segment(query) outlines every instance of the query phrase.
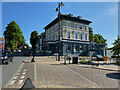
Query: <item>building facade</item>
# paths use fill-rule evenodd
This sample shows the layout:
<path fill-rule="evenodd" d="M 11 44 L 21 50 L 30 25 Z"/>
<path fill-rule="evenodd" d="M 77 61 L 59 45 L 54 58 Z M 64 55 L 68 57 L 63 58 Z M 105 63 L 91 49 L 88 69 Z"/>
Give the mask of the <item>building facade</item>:
<path fill-rule="evenodd" d="M 58 45 L 60 44 L 60 55 L 77 54 L 83 56 L 92 56 L 90 52 L 89 34 L 89 24 L 92 23 L 91 21 L 83 19 L 82 18 L 81 16 L 75 17 L 71 14 L 65 15 L 67 14 L 61 14 L 60 17 L 60 21 L 59 23 L 59 19 L 58 17 L 47 25 L 47 26 L 44 27 L 45 31 L 46 39 L 46 50 L 51 51 L 53 52 L 51 53 L 58 53 L 59 51 Z M 101 46 L 99 47 L 106 47 L 103 45 Z M 104 54 L 104 50 L 102 54 L 103 56 Z"/>

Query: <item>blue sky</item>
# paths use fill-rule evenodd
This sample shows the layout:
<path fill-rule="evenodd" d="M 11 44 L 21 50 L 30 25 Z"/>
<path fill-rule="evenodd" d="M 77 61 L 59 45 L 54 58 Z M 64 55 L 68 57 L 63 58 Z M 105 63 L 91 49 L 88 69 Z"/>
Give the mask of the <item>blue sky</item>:
<path fill-rule="evenodd" d="M 20 27 L 22 31 L 25 38 L 27 44 L 28 43 L 30 45 L 29 41 L 31 32 L 35 30 L 37 30 L 40 35 L 44 30 L 43 28 L 50 22 L 57 17 L 57 13 L 55 10 L 58 5 L 58 3 L 56 2 L 3 2 L 2 5 L 2 32 L 4 32 L 7 25 L 8 24 L 12 21 L 14 20 Z M 64 2 L 64 6 L 61 8 L 61 12 L 62 14 L 66 14 L 73 13 L 74 16 L 78 16 L 78 15 L 82 16 L 83 19 L 91 20 L 93 22 L 90 25 L 93 29 L 94 34 L 99 34 L 103 35 L 104 38 L 107 39 L 108 47 L 111 47 L 112 45 L 111 43 L 117 38 L 118 32 L 118 3 L 116 2 Z"/>

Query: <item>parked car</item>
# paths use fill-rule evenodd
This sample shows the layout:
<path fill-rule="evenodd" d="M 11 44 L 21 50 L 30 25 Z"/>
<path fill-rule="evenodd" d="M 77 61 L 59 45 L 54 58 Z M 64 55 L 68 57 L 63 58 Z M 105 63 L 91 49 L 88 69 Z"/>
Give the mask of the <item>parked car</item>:
<path fill-rule="evenodd" d="M 7 50 L 1 50 L 0 53 L 0 60 L 3 60 L 1 61 L 2 63 L 3 64 L 8 64 L 8 63 L 13 61 L 13 56 L 11 51 Z"/>

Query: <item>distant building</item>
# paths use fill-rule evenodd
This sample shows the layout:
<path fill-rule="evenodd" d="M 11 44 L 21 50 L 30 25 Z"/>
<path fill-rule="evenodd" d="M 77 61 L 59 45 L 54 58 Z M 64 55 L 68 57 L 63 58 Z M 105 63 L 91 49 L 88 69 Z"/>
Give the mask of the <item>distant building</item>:
<path fill-rule="evenodd" d="M 43 33 L 40 35 L 39 34 L 39 39 L 36 45 L 37 46 L 37 50 L 39 50 L 39 51 L 44 53 L 45 54 L 46 47 L 45 44 L 46 41 L 45 36 L 45 32 Z"/>

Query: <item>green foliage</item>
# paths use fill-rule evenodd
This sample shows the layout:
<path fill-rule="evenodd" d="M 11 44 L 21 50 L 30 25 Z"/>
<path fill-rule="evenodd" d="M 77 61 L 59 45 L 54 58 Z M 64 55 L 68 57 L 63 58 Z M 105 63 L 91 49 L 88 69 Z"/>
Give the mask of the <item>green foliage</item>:
<path fill-rule="evenodd" d="M 93 41 L 93 32 L 91 27 L 89 27 L 89 37 L 90 41 L 94 42 Z"/>
<path fill-rule="evenodd" d="M 38 32 L 37 31 L 33 31 L 30 36 L 30 44 L 32 45 L 33 51 L 36 47 L 34 46 L 36 45 L 39 38 Z"/>
<path fill-rule="evenodd" d="M 114 55 L 117 55 L 120 59 L 120 38 L 118 34 L 117 41 L 116 39 L 114 43 L 111 43 L 115 46 L 112 47 L 112 53 L 113 51 Z"/>
<path fill-rule="evenodd" d="M 95 34 L 93 38 L 93 41 L 99 44 L 106 44 L 107 46 L 106 40 L 107 42 L 107 40 L 103 38 L 103 36 L 99 34 Z"/>
<path fill-rule="evenodd" d="M 19 48 L 23 45 L 25 44 L 25 40 L 23 34 L 22 36 L 22 32 L 20 28 L 16 22 L 15 21 L 11 21 L 13 22 L 10 22 L 6 28 L 6 31 L 4 31 L 5 43 L 5 49 L 10 48 L 12 50 Z"/>
<path fill-rule="evenodd" d="M 92 61 L 90 61 L 80 60 L 80 63 L 83 64 L 92 64 Z"/>

